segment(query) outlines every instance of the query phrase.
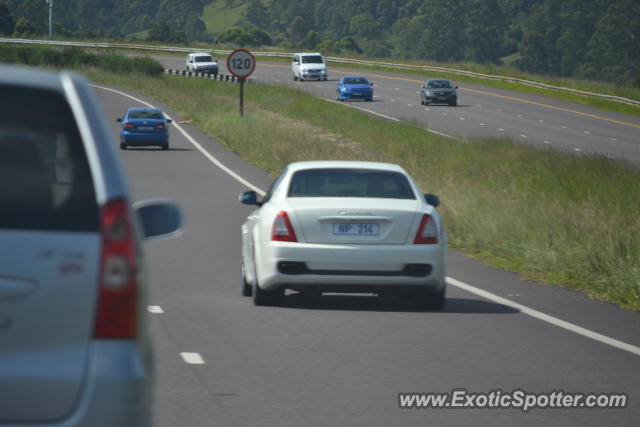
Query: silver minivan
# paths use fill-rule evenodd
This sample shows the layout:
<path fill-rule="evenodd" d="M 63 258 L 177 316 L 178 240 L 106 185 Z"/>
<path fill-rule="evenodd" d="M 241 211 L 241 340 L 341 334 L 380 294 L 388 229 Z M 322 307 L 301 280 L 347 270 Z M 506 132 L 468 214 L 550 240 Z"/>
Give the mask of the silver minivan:
<path fill-rule="evenodd" d="M 151 396 L 151 350 L 145 323 L 145 270 L 142 255 L 141 239 L 175 236 L 180 232 L 181 216 L 178 207 L 170 200 L 148 201 L 133 205 L 113 138 L 92 90 L 83 78 L 72 73 L 58 73 L 0 64 L 0 426 L 144 426 L 150 424 Z"/>

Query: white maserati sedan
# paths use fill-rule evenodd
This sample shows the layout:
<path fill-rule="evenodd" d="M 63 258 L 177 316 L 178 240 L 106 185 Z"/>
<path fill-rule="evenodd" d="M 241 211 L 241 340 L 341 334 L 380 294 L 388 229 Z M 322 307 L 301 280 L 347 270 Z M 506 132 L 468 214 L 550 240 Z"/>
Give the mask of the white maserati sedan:
<path fill-rule="evenodd" d="M 422 193 L 410 175 L 400 166 L 384 163 L 348 161 L 314 161 L 293 163 L 284 169 L 261 200 L 253 190 L 240 194 L 241 203 L 257 206 L 242 226 L 242 254 L 243 296 L 253 296 L 255 305 L 277 305 L 282 304 L 285 288 L 311 296 L 318 296 L 323 293 L 372 293 L 380 295 L 393 294 L 412 298 L 415 304 L 423 308 L 441 309 L 445 303 L 447 247 L 447 237 L 436 208 L 439 204 L 438 196 Z"/>

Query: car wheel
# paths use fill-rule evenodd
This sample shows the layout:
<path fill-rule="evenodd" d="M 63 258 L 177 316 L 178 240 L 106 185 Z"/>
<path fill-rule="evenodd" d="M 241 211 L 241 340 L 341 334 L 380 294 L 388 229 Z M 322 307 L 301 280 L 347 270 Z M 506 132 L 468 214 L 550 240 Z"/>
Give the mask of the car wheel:
<path fill-rule="evenodd" d="M 445 287 L 441 291 L 434 291 L 426 289 L 420 289 L 415 292 L 413 296 L 415 305 L 420 308 L 437 311 L 442 310 L 445 304 L 446 300 L 445 292 L 446 293 Z"/>
<path fill-rule="evenodd" d="M 425 105 L 425 102 L 424 97 L 421 96 L 420 100 L 420 104 L 423 105 Z"/>
<path fill-rule="evenodd" d="M 450 102 L 449 105 L 452 106 L 457 106 L 457 101 L 452 101 L 454 102 Z"/>
<path fill-rule="evenodd" d="M 293 75 L 293 80 L 296 81 L 298 80 L 298 78 L 294 73 Z"/>
<path fill-rule="evenodd" d="M 127 149 L 127 144 L 123 142 L 121 142 L 120 145 L 120 149 L 124 150 Z"/>
<path fill-rule="evenodd" d="M 257 280 L 254 280 L 253 293 L 253 297 L 254 305 L 259 306 L 277 306 L 282 304 L 282 300 L 284 296 L 284 288 L 279 288 L 275 290 L 265 290 L 260 288 L 257 283 Z"/>
<path fill-rule="evenodd" d="M 242 264 L 242 283 L 243 281 L 242 290 L 242 295 L 246 297 L 248 297 L 252 296 L 252 286 L 247 282 L 245 274 L 244 261 Z"/>
<path fill-rule="evenodd" d="M 168 150 L 169 148 L 169 144 L 168 142 L 161 145 L 162 150 Z"/>

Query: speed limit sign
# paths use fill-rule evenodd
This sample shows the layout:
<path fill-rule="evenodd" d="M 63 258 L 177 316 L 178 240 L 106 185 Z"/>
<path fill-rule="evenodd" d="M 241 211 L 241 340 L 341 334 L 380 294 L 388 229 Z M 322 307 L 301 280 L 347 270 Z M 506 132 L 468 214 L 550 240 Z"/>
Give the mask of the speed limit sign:
<path fill-rule="evenodd" d="M 255 68 L 255 59 L 252 53 L 245 49 L 236 49 L 227 58 L 227 69 L 231 74 L 240 79 L 244 79 L 251 75 Z"/>

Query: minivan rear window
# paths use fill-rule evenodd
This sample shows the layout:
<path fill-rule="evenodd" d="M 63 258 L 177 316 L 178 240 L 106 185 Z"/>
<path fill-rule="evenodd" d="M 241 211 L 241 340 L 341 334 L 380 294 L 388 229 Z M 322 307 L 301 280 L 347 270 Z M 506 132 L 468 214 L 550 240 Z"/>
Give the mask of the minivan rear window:
<path fill-rule="evenodd" d="M 0 85 L 0 229 L 50 230 L 55 231 L 98 231 L 100 226 L 99 210 L 89 166 L 80 135 L 70 108 L 63 96 L 54 91 L 4 85 Z"/>

